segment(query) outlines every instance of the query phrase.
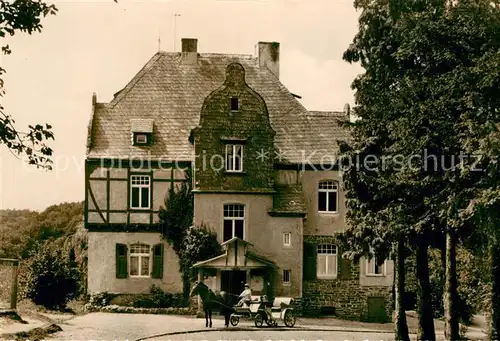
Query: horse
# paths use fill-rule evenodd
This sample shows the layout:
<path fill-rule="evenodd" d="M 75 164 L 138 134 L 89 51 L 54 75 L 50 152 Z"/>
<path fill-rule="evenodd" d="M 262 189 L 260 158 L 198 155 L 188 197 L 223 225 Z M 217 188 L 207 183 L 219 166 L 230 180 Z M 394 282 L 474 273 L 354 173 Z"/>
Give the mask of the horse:
<path fill-rule="evenodd" d="M 221 314 L 223 314 L 225 319 L 225 327 L 228 327 L 231 313 L 233 312 L 233 308 L 231 306 L 231 301 L 229 296 L 224 290 L 217 294 L 213 292 L 207 285 L 200 281 L 196 281 L 193 286 L 190 293 L 190 297 L 197 295 L 199 295 L 201 299 L 206 321 L 206 327 L 212 327 L 212 312 L 213 308 L 219 306 Z"/>

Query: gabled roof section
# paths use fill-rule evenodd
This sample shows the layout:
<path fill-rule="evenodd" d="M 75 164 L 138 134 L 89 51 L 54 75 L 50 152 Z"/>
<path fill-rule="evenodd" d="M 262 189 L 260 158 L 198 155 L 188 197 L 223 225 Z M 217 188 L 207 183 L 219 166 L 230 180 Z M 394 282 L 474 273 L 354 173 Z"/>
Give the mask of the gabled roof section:
<path fill-rule="evenodd" d="M 313 160 L 318 160 L 312 163 L 319 163 L 330 161 L 328 157 L 332 157 L 337 155 L 339 151 L 338 144 L 339 141 L 345 141 L 349 140 L 349 132 L 346 128 L 341 126 L 341 122 L 347 121 L 348 118 L 345 112 L 313 111 L 309 111 L 306 115 L 308 123 L 310 137 L 307 143 L 308 150 L 314 151 L 316 156 L 325 156 L 324 158 L 318 157 L 312 157 Z"/>
<path fill-rule="evenodd" d="M 113 100 L 108 105 L 112 108 L 117 104 L 118 104 L 120 100 L 124 98 L 127 94 L 140 80 L 151 68 L 161 56 L 161 52 L 157 52 L 145 65 L 124 88 L 116 93 Z"/>
<path fill-rule="evenodd" d="M 264 264 L 268 266 L 273 268 L 277 268 L 277 265 L 272 261 L 264 256 L 258 254 L 253 251 L 247 251 L 245 255 L 247 258 Z"/>
<path fill-rule="evenodd" d="M 253 244 L 238 237 L 234 237 L 220 244 L 223 246 L 227 245 L 232 244 L 238 241 L 244 244 L 253 246 Z"/>
<path fill-rule="evenodd" d="M 194 147 L 189 141 L 190 131 L 199 124 L 199 116 L 204 99 L 223 84 L 225 77 L 225 68 L 232 63 L 240 63 L 245 69 L 246 81 L 249 86 L 262 96 L 266 103 L 272 128 L 276 132 L 275 146 L 280 155 L 280 163 L 304 163 L 304 156 L 306 161 L 316 163 L 320 161 L 323 154 L 332 154 L 336 149 L 336 138 L 346 135 L 334 122 L 331 115 L 317 112 L 308 112 L 274 75 L 266 68 L 261 68 L 257 58 L 249 55 L 209 54 L 204 53 L 198 54 L 196 63 L 182 63 L 182 53 L 157 52 L 126 86 L 118 92 L 110 103 L 96 103 L 89 136 L 91 142 L 87 152 L 87 158 L 92 159 L 108 158 L 127 159 L 144 157 L 146 158 L 176 161 L 194 161 Z M 154 120 L 155 142 L 147 149 L 131 145 L 130 140 L 131 122 L 135 119 Z"/>

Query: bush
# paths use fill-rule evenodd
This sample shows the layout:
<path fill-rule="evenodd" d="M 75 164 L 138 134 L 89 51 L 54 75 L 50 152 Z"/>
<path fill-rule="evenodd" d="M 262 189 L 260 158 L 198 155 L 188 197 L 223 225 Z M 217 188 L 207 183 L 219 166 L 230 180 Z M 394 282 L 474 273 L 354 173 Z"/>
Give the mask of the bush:
<path fill-rule="evenodd" d="M 31 300 L 36 304 L 51 309 L 60 309 L 65 307 L 67 302 L 77 296 L 78 292 L 78 283 L 80 275 L 75 263 L 62 255 L 61 251 L 47 248 L 40 248 L 25 264 L 25 268 L 20 280 L 22 289 L 21 295 Z"/>
<path fill-rule="evenodd" d="M 110 304 L 112 299 L 116 296 L 116 295 L 108 293 L 109 292 L 100 292 L 98 293 L 94 293 L 88 296 L 87 302 L 86 304 L 86 308 L 97 308 L 106 306 Z"/>
<path fill-rule="evenodd" d="M 180 268 L 185 278 L 194 279 L 194 273 L 192 270 L 192 265 L 199 261 L 203 261 L 222 254 L 222 248 L 217 239 L 217 234 L 205 226 L 203 225 L 199 227 L 192 227 L 188 229 L 182 243 L 182 248 L 179 255 L 180 261 Z"/>
<path fill-rule="evenodd" d="M 185 307 L 188 305 L 182 294 L 179 293 L 175 294 L 169 293 L 165 293 L 162 289 L 157 287 L 153 285 L 148 296 L 143 296 L 134 301 L 133 306 L 136 308 L 171 308 L 169 307 L 178 308 Z"/>

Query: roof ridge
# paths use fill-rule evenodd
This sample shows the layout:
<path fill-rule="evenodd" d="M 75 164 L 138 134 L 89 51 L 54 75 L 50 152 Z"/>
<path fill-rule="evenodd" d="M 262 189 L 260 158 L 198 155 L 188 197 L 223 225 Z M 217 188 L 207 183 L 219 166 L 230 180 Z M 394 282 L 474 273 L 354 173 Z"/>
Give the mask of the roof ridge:
<path fill-rule="evenodd" d="M 118 104 L 123 97 L 132 89 L 135 85 L 152 67 L 158 60 L 162 55 L 160 52 L 156 52 L 150 59 L 139 71 L 125 87 L 117 93 L 116 97 L 108 104 L 112 108 Z"/>
<path fill-rule="evenodd" d="M 219 57 L 217 56 L 224 57 L 236 57 L 240 58 L 243 57 L 249 59 L 254 59 L 258 58 L 250 54 L 239 54 L 221 53 L 200 53 L 199 52 L 200 56 L 215 57 Z"/>
<path fill-rule="evenodd" d="M 334 111 L 318 110 L 308 110 L 309 113 L 312 113 L 316 114 L 320 113 L 329 114 L 333 113 L 340 114 L 345 114 L 345 112 L 343 111 Z"/>
<path fill-rule="evenodd" d="M 257 59 L 257 57 L 251 54 L 243 54 L 245 53 L 240 54 L 222 53 L 202 52 L 197 52 L 199 56 L 206 57 L 219 57 L 217 56 L 224 57 L 240 57 L 238 58 L 244 57 L 250 59 Z M 160 51 L 156 54 L 171 56 L 181 56 L 181 52 Z"/>

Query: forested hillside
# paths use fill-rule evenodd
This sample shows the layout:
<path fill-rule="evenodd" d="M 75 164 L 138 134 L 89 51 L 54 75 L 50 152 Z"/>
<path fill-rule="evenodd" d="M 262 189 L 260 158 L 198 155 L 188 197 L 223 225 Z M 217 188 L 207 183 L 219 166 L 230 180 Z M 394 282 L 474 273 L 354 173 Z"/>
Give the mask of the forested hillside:
<path fill-rule="evenodd" d="M 33 249 L 39 244 L 48 240 L 53 240 L 74 235 L 78 230 L 83 228 L 83 202 L 76 203 L 64 203 L 51 206 L 42 212 L 26 210 L 0 210 L 0 258 L 26 258 Z"/>
<path fill-rule="evenodd" d="M 0 210 L 0 258 L 21 258 L 19 277 L 19 300 L 27 298 L 40 305 L 50 308 L 62 308 L 69 300 L 80 297 L 86 293 L 87 253 L 87 232 L 83 225 L 83 202 L 77 203 L 64 203 L 51 206 L 41 213 L 28 210 Z M 0 293 L 6 294 L 7 289 L 0 284 Z"/>

